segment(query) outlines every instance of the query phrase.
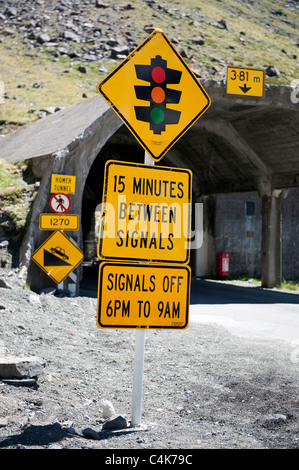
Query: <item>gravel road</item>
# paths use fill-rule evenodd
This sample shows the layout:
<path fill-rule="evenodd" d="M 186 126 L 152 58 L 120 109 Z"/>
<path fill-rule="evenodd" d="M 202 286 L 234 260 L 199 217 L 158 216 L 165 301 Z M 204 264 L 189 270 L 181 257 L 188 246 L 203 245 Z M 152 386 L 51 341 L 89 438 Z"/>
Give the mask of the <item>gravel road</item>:
<path fill-rule="evenodd" d="M 222 326 L 190 320 L 189 327 L 182 331 L 146 331 L 143 390 L 142 421 L 140 428 L 130 428 L 131 414 L 135 331 L 125 330 L 99 329 L 96 325 L 96 297 L 59 297 L 54 295 L 38 294 L 21 287 L 17 272 L 0 268 L 0 277 L 10 288 L 0 287 L 0 356 L 39 356 L 46 361 L 44 372 L 38 379 L 36 387 L 15 386 L 0 382 L 0 449 L 162 449 L 189 449 L 191 453 L 199 449 L 294 449 L 299 447 L 298 416 L 298 361 L 292 360 L 290 344 L 285 341 L 241 338 L 231 333 Z M 101 402 L 109 399 L 118 415 L 127 416 L 128 424 L 127 429 L 103 430 L 104 419 Z"/>

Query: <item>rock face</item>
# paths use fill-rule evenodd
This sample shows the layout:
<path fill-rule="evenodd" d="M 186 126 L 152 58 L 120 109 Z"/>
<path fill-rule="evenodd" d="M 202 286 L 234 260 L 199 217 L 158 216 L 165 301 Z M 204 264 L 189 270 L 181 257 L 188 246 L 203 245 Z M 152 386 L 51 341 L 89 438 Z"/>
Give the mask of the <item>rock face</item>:
<path fill-rule="evenodd" d="M 277 77 L 281 74 L 280 73 L 278 69 L 275 65 L 271 65 L 266 68 L 266 75 L 270 77 Z"/>
<path fill-rule="evenodd" d="M 45 362 L 42 358 L 35 356 L 29 357 L 0 357 L 0 379 L 21 378 L 23 379 L 28 378 L 34 378 L 42 374 L 45 366 Z"/>
<path fill-rule="evenodd" d="M 115 38 L 114 30 L 108 25 L 118 20 L 122 11 L 129 10 L 134 10 L 134 6 L 130 4 L 122 6 L 98 1 L 91 4 L 87 2 L 73 2 L 69 0 L 62 2 L 55 0 L 49 2 L 45 0 L 34 1 L 26 0 L 26 4 L 21 2 L 16 8 L 12 5 L 16 2 L 7 0 L 0 9 L 0 23 L 2 22 L 7 30 L 6 35 L 14 36 L 16 30 L 22 37 L 24 42 L 30 48 L 35 48 L 40 51 L 47 50 L 55 57 L 62 55 L 81 60 L 87 63 L 93 62 L 105 57 L 121 58 L 129 54 L 138 44 L 136 40 L 136 30 L 120 20 L 118 27 L 119 36 Z M 114 39 L 113 45 L 108 42 L 112 35 Z M 105 12 L 109 9 L 109 15 Z M 6 7 L 6 3 L 11 5 Z M 2 34 L 6 32 L 3 29 Z"/>

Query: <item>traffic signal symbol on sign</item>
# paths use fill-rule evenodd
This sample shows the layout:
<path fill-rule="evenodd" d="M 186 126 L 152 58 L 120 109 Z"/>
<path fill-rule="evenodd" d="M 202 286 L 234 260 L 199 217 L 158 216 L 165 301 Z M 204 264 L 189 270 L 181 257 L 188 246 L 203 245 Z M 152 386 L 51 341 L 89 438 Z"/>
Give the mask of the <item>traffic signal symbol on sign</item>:
<path fill-rule="evenodd" d="M 151 59 L 151 65 L 135 65 L 136 75 L 138 79 L 150 82 L 150 85 L 136 85 L 134 86 L 137 99 L 150 101 L 150 106 L 135 106 L 135 112 L 137 120 L 149 122 L 150 128 L 154 134 L 160 134 L 165 130 L 165 126 L 171 124 L 178 124 L 180 118 L 181 112 L 167 108 L 167 104 L 179 104 L 182 92 L 178 90 L 167 88 L 167 84 L 178 84 L 181 78 L 182 72 L 178 70 L 167 68 L 167 62 L 160 55 L 156 55 L 156 57 Z"/>

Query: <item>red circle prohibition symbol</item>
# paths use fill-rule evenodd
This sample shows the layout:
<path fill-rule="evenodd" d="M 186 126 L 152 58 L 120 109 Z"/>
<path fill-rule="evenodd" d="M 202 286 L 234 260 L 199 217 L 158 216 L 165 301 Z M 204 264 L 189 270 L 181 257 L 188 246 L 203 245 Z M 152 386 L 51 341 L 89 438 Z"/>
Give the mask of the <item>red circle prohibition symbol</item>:
<path fill-rule="evenodd" d="M 50 207 L 53 212 L 62 214 L 67 212 L 70 208 L 71 207 L 71 203 L 70 199 L 67 195 L 62 193 L 57 193 L 59 194 L 54 194 L 51 198 L 49 203 Z"/>

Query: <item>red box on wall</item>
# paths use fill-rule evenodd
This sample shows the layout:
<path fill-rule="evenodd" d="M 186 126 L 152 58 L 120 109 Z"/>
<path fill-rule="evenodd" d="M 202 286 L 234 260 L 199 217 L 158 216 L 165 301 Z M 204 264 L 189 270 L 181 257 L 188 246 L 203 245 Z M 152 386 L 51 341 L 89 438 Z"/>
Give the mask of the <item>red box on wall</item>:
<path fill-rule="evenodd" d="M 217 258 L 218 256 L 217 264 L 218 272 L 218 276 L 220 277 L 224 277 L 229 275 L 229 253 L 218 253 Z"/>

